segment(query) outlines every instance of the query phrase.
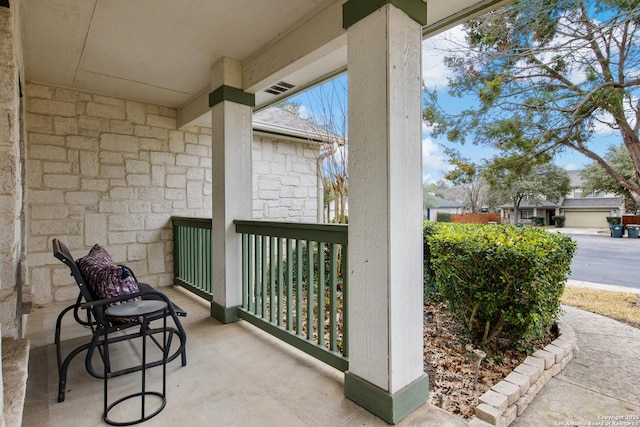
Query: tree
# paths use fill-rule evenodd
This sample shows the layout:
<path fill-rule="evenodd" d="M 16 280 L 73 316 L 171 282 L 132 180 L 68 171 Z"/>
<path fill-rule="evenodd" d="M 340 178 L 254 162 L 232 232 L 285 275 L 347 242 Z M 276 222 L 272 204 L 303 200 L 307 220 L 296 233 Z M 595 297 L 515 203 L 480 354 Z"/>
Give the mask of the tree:
<path fill-rule="evenodd" d="M 514 210 L 513 222 L 518 217 L 521 203 L 526 200 L 535 206 L 545 200 L 557 202 L 570 191 L 570 178 L 565 170 L 551 163 L 539 165 L 516 167 L 513 163 L 498 158 L 486 169 L 485 175 L 495 196 L 504 203 L 512 203 Z"/>
<path fill-rule="evenodd" d="M 576 150 L 595 162 L 624 189 L 628 195 L 640 204 L 640 32 L 640 1 L 632 0 L 522 0 L 465 23 L 466 43 L 462 43 L 444 59 L 451 72 L 449 84 L 450 94 L 457 97 L 473 96 L 475 104 L 459 114 L 446 114 L 439 105 L 436 91 L 428 92 L 425 120 L 435 128 L 434 135 L 445 135 L 452 141 L 488 144 L 503 151 L 508 156 L 519 156 L 523 164 L 532 161 L 545 164 L 557 153 L 566 149 Z M 633 176 L 626 176 L 598 152 L 591 137 L 602 129 L 618 132 L 633 164 Z"/>
<path fill-rule="evenodd" d="M 426 186 L 423 186 L 423 208 L 424 210 L 438 207 L 438 203 L 437 196 L 430 192 Z"/>
<path fill-rule="evenodd" d="M 467 159 L 461 157 L 458 153 L 453 150 L 445 150 L 449 155 L 450 163 L 456 167 L 445 175 L 445 179 L 449 180 L 453 185 L 462 189 L 465 197 L 464 203 L 471 208 L 472 213 L 479 213 L 485 204 L 488 197 L 488 186 L 487 182 L 482 175 L 482 169 L 477 165 Z"/>
<path fill-rule="evenodd" d="M 276 106 L 304 119 L 310 124 L 306 132 L 308 139 L 314 143 L 320 143 L 320 149 L 316 157 L 318 176 L 318 182 L 322 184 L 324 218 L 318 218 L 324 222 L 347 223 L 348 173 L 348 154 L 347 125 L 348 115 L 346 99 L 347 88 L 345 79 L 338 77 L 322 84 L 306 92 L 302 96 L 306 97 L 305 107 L 297 98 L 277 102 Z"/>
<path fill-rule="evenodd" d="M 584 169 L 581 173 L 583 181 L 583 188 L 585 192 L 593 192 L 600 191 L 620 194 L 624 196 L 626 209 L 633 212 L 637 211 L 640 207 L 630 195 L 627 189 L 623 187 L 614 179 L 597 163 L 593 162 Z M 610 147 L 605 155 L 605 160 L 617 171 L 629 180 L 634 180 L 634 166 L 628 151 L 623 144 L 618 146 Z"/>

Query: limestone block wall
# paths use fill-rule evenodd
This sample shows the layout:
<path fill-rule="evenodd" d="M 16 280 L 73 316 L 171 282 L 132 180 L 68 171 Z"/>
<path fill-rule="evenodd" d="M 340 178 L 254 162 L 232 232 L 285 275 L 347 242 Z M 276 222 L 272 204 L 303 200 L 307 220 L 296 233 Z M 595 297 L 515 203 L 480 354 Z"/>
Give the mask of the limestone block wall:
<path fill-rule="evenodd" d="M 105 244 L 116 261 L 130 265 L 140 280 L 155 286 L 172 284 L 172 241 L 171 216 L 190 216 L 211 217 L 211 138 L 209 129 L 198 128 L 191 132 L 176 130 L 176 109 L 29 83 L 26 88 L 27 173 L 28 275 L 34 302 L 41 303 L 75 298 L 77 291 L 66 267 L 52 256 L 51 242 L 54 237 L 62 239 L 76 257 L 85 255 L 94 243 Z"/>
<path fill-rule="evenodd" d="M 28 286 L 36 304 L 76 298 L 77 290 L 68 273 L 68 269 L 51 255 L 53 237 L 61 238 L 76 257 L 84 256 L 95 242 L 105 245 L 116 261 L 131 266 L 140 280 L 155 286 L 169 285 L 173 281 L 171 216 L 210 217 L 212 204 L 211 131 L 205 127 L 186 131 L 176 129 L 176 109 L 37 84 L 29 83 L 26 87 L 26 118 L 27 157 L 26 170 L 28 208 L 26 213 L 28 257 Z M 316 222 L 316 153 L 311 145 L 257 138 L 254 142 L 254 218 L 261 219 Z"/>
<path fill-rule="evenodd" d="M 22 251 L 22 225 L 21 214 L 23 206 L 22 190 L 21 143 L 19 81 L 21 60 L 22 56 L 19 37 L 17 12 L 19 3 L 14 1 L 10 8 L 0 6 L 0 324 L 2 324 L 2 335 L 17 337 L 21 334 L 21 287 L 20 262 Z"/>
<path fill-rule="evenodd" d="M 255 137 L 253 147 L 253 218 L 260 219 L 317 223 L 317 167 L 318 149 L 310 144 L 270 139 L 262 137 Z"/>

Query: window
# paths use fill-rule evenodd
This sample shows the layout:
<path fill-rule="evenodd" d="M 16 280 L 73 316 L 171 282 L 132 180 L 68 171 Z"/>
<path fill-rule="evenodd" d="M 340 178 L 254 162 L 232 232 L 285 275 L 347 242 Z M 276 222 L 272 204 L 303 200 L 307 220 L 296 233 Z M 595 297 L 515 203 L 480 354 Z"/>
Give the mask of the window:
<path fill-rule="evenodd" d="M 583 197 L 599 198 L 604 197 L 604 195 L 603 191 L 591 191 L 589 192 L 585 192 Z"/>
<path fill-rule="evenodd" d="M 524 220 L 529 219 L 531 219 L 533 216 L 533 210 L 531 209 L 525 209 L 520 211 L 520 219 Z"/>
<path fill-rule="evenodd" d="M 582 188 L 575 188 L 574 191 L 574 198 L 580 198 L 584 197 L 593 198 L 599 198 L 604 197 L 604 192 L 602 191 L 585 191 L 584 192 Z"/>

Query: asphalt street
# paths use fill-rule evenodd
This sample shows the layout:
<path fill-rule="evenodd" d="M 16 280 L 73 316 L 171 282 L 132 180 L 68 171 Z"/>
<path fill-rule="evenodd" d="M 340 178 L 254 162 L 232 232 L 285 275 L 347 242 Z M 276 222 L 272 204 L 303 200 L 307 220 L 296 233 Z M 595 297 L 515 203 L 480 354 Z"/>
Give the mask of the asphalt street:
<path fill-rule="evenodd" d="M 629 239 L 626 235 L 622 238 L 611 238 L 608 234 L 600 235 L 586 235 L 570 234 L 579 244 L 571 266 L 572 272 L 570 278 L 575 280 L 629 287 L 640 289 L 640 239 Z"/>

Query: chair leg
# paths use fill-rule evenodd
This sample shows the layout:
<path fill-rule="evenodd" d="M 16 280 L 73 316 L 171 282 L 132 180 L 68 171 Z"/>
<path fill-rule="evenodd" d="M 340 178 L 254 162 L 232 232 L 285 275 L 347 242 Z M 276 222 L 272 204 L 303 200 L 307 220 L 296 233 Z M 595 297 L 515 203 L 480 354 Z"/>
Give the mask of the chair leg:
<path fill-rule="evenodd" d="M 59 369 L 59 377 L 58 398 L 58 402 L 63 402 L 65 399 L 66 389 L 65 391 L 66 385 L 67 373 L 68 367 L 71 361 L 76 355 L 90 347 L 90 343 L 87 343 L 73 350 L 64 360 Z"/>
<path fill-rule="evenodd" d="M 61 338 L 60 340 L 61 334 L 61 323 L 64 316 L 67 313 L 71 310 L 76 308 L 77 304 L 75 304 L 67 307 L 59 314 L 56 321 L 55 336 L 54 341 L 56 346 L 57 360 L 58 369 L 60 369 L 62 363 L 61 360 Z"/>

